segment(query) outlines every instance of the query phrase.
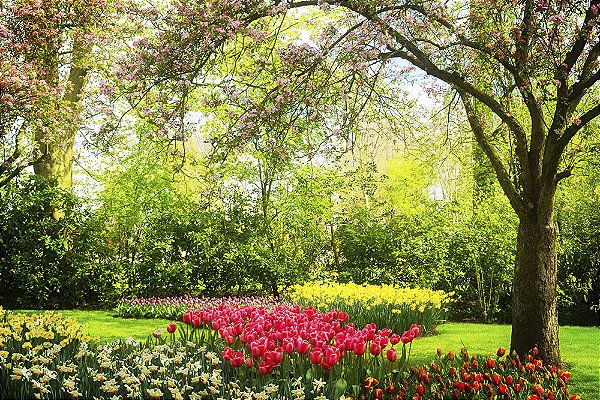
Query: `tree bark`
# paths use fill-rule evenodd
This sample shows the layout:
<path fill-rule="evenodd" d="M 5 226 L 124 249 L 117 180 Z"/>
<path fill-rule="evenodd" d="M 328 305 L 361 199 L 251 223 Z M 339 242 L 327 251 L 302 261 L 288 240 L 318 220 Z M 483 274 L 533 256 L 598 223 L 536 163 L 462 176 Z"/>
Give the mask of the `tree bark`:
<path fill-rule="evenodd" d="M 77 132 L 79 127 L 77 119 L 80 111 L 82 92 L 88 70 L 80 66 L 91 51 L 91 47 L 76 40 L 73 49 L 74 54 L 68 80 L 69 85 L 63 97 L 67 117 L 65 122 L 66 126 L 63 134 L 56 138 L 48 138 L 46 134 L 39 131 L 35 132 L 34 140 L 38 144 L 41 157 L 34 164 L 34 174 L 44 177 L 56 179 L 58 187 L 69 190 L 72 186 L 73 152 Z M 53 210 L 53 217 L 58 220 L 64 216 L 64 210 Z M 55 75 L 58 76 L 58 63 L 56 63 Z"/>
<path fill-rule="evenodd" d="M 35 174 L 46 178 L 53 178 L 57 180 L 57 185 L 61 188 L 66 189 L 70 189 L 72 185 L 72 161 L 75 136 L 74 132 L 69 132 L 67 137 L 62 137 L 62 143 L 58 144 L 53 143 L 49 144 L 43 143 L 43 136 L 37 134 L 35 139 L 40 145 L 43 156 L 38 162 L 34 164 L 34 170 Z"/>
<path fill-rule="evenodd" d="M 555 364 L 560 362 L 558 335 L 557 290 L 557 264 L 556 231 L 553 208 L 554 198 L 554 191 L 541 197 L 537 207 L 520 216 L 518 231 L 516 261 L 513 285 L 513 298 L 511 348 L 522 356 L 537 346 L 541 357 L 546 363 Z"/>

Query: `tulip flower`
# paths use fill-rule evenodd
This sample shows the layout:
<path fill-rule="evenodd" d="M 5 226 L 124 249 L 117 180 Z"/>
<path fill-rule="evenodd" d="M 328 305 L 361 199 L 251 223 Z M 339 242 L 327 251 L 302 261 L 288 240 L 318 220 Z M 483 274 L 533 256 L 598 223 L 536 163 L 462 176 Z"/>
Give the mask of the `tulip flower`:
<path fill-rule="evenodd" d="M 231 365 L 236 368 L 240 367 L 243 365 L 244 361 L 244 357 L 242 353 L 240 352 L 235 352 L 233 356 L 230 360 Z"/>
<path fill-rule="evenodd" d="M 381 353 L 382 349 L 378 342 L 372 342 L 369 349 L 370 353 L 374 356 L 378 356 Z"/>
<path fill-rule="evenodd" d="M 170 323 L 172 324 L 167 325 L 166 329 L 168 333 L 172 334 L 176 331 L 177 325 L 174 323 Z"/>
<path fill-rule="evenodd" d="M 362 341 L 358 342 L 355 342 L 353 350 L 356 355 L 363 355 L 366 351 L 366 342 Z"/>
<path fill-rule="evenodd" d="M 303 340 L 297 344 L 297 350 L 299 354 L 307 354 L 310 350 L 310 344 L 307 342 Z"/>
<path fill-rule="evenodd" d="M 316 347 L 312 349 L 312 350 L 309 357 L 312 364 L 319 364 L 321 363 L 323 358 L 323 354 L 321 349 L 317 347 Z"/>
<path fill-rule="evenodd" d="M 410 331 L 413 332 L 414 336 L 415 337 L 419 336 L 421 332 L 421 327 L 417 324 L 412 324 L 410 328 Z"/>
<path fill-rule="evenodd" d="M 392 362 L 396 362 L 397 358 L 397 353 L 396 351 L 393 347 L 389 349 L 386 354 L 388 361 Z"/>
<path fill-rule="evenodd" d="M 221 353 L 223 358 L 225 361 L 229 361 L 233 356 L 233 349 L 229 347 L 226 347 Z"/>

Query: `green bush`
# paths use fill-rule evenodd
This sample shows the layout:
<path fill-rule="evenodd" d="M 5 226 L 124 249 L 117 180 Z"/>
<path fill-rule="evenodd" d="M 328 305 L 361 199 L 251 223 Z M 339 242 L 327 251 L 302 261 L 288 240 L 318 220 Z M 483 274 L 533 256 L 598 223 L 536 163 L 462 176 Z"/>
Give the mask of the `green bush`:
<path fill-rule="evenodd" d="M 96 261 L 98 252 L 101 245 L 95 233 L 97 229 L 88 209 L 83 206 L 82 202 L 69 192 L 57 188 L 53 182 L 35 176 L 19 182 L 17 186 L 0 191 L 0 218 L 3 222 L 0 226 L 0 302 L 6 307 L 49 308 L 86 306 L 97 302 L 103 289 L 96 279 L 102 274 Z M 64 217 L 57 220 L 52 215 L 55 209 L 64 211 Z"/>

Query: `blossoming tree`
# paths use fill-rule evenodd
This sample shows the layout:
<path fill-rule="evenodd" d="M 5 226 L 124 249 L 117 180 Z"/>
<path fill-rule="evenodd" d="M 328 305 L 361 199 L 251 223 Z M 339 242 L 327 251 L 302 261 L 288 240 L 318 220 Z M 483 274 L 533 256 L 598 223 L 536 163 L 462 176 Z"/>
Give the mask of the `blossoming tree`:
<path fill-rule="evenodd" d="M 182 110 L 191 88 L 201 82 L 216 55 L 229 53 L 228 43 L 237 38 L 250 43 L 269 35 L 271 25 L 259 22 L 286 15 L 293 8 L 316 6 L 327 12 L 332 23 L 324 31 L 322 53 L 311 62 L 322 63 L 340 53 L 348 54 L 346 61 L 353 67 L 347 81 L 363 83 L 380 68 L 397 69 L 394 59 L 401 59 L 451 87 L 459 96 L 476 141 L 490 161 L 499 183 L 519 219 L 516 260 L 513 287 L 513 327 L 511 348 L 523 355 L 537 344 L 546 362 L 559 362 L 558 321 L 556 308 L 557 264 L 554 200 L 558 182 L 571 174 L 570 154 L 578 151 L 580 139 L 598 136 L 594 119 L 600 114 L 599 89 L 599 26 L 600 4 L 599 0 L 549 2 L 545 0 L 499 1 L 480 0 L 451 2 L 394 0 L 379 1 L 361 0 L 335 1 L 331 0 L 237 1 L 212 0 L 207 2 L 174 2 L 171 10 L 162 16 L 156 11 L 153 23 L 160 28 L 156 36 L 138 43 L 137 69 L 129 75 L 141 81 L 136 90 L 141 96 L 159 85 L 169 90 L 173 110 Z M 292 69 L 289 77 L 294 80 L 310 74 L 309 63 L 296 61 L 295 65 L 305 67 Z"/>
<path fill-rule="evenodd" d="M 0 5 L 0 137 L 3 146 L 11 154 L 4 158 L 0 170 L 0 186 L 7 183 L 29 165 L 33 165 L 35 173 L 42 176 L 57 179 L 59 187 L 70 188 L 71 184 L 73 148 L 79 121 L 81 102 L 86 77 L 89 69 L 93 46 L 99 43 L 97 29 L 104 22 L 109 9 L 109 1 L 95 0 L 85 3 L 73 0 L 60 1 L 15 0 Z"/>

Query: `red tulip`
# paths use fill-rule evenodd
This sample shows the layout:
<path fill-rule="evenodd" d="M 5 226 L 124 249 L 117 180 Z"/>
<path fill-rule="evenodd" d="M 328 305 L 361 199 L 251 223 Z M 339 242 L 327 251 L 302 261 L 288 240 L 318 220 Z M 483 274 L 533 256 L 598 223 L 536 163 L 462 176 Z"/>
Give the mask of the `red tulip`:
<path fill-rule="evenodd" d="M 415 337 L 419 336 L 421 332 L 421 328 L 418 324 L 415 324 L 411 325 L 410 331 L 413 332 L 414 336 Z"/>
<path fill-rule="evenodd" d="M 497 353 L 497 357 L 501 357 L 505 355 L 506 351 L 506 349 L 502 347 L 500 347 L 499 349 L 498 347 Z"/>
<path fill-rule="evenodd" d="M 342 322 L 343 322 L 347 321 L 349 317 L 347 313 L 343 312 L 340 312 L 338 315 L 338 319 Z"/>
<path fill-rule="evenodd" d="M 227 347 L 222 350 L 222 356 L 225 361 L 229 361 L 233 356 L 233 349 L 229 347 Z"/>
<path fill-rule="evenodd" d="M 395 333 L 390 336 L 390 342 L 392 345 L 396 345 L 397 344 L 401 341 L 401 336 Z"/>
<path fill-rule="evenodd" d="M 498 374 L 494 374 L 492 378 L 492 380 L 495 385 L 499 385 L 501 383 L 502 379 L 502 377 Z"/>
<path fill-rule="evenodd" d="M 268 363 L 264 361 L 262 361 L 259 365 L 258 370 L 261 375 L 267 375 L 271 373 L 273 369 L 273 367 Z"/>
<path fill-rule="evenodd" d="M 504 384 L 500 384 L 498 390 L 499 393 L 503 395 L 507 395 L 509 394 L 508 387 Z"/>
<path fill-rule="evenodd" d="M 370 353 L 374 356 L 378 356 L 381 352 L 381 347 L 378 342 L 374 342 L 376 341 L 372 342 L 369 349 Z"/>
<path fill-rule="evenodd" d="M 182 321 L 187 324 L 190 323 L 191 319 L 191 315 L 190 312 L 185 312 L 187 313 L 183 314 Z"/>
<path fill-rule="evenodd" d="M 323 354 L 321 349 L 317 347 L 314 347 L 310 353 L 309 357 L 312 364 L 320 364 L 323 358 Z"/>
<path fill-rule="evenodd" d="M 252 345 L 250 349 L 251 351 L 252 357 L 256 358 L 260 358 L 263 354 L 263 350 L 260 346 L 256 345 Z"/>
<path fill-rule="evenodd" d="M 515 392 L 519 393 L 521 390 L 521 384 L 517 383 L 514 386 L 514 388 Z"/>
<path fill-rule="evenodd" d="M 393 347 L 389 349 L 386 354 L 387 355 L 387 359 L 391 362 L 396 362 L 397 358 L 397 353 L 396 351 Z"/>
<path fill-rule="evenodd" d="M 401 340 L 403 344 L 406 344 L 412 342 L 414 335 L 411 331 L 407 331 L 401 336 Z"/>
<path fill-rule="evenodd" d="M 366 342 L 362 341 L 358 341 L 354 343 L 354 347 L 353 350 L 356 355 L 363 355 L 366 351 Z"/>
<path fill-rule="evenodd" d="M 380 336 L 379 339 L 379 343 L 382 348 L 388 347 L 387 346 L 389 342 L 389 338 L 385 336 Z"/>
<path fill-rule="evenodd" d="M 374 393 L 375 399 L 379 400 L 383 399 L 384 393 L 382 389 L 378 388 L 377 387 L 374 391 Z"/>
<path fill-rule="evenodd" d="M 310 344 L 307 342 L 303 340 L 301 341 L 299 341 L 297 345 L 297 350 L 299 354 L 307 354 L 310 350 Z"/>
<path fill-rule="evenodd" d="M 177 325 L 174 323 L 170 323 L 172 324 L 167 325 L 166 329 L 168 333 L 172 334 L 176 331 Z"/>
<path fill-rule="evenodd" d="M 233 367 L 238 368 L 236 367 L 241 367 L 244 362 L 244 357 L 242 353 L 240 352 L 235 352 L 235 353 L 231 359 L 230 362 Z"/>

